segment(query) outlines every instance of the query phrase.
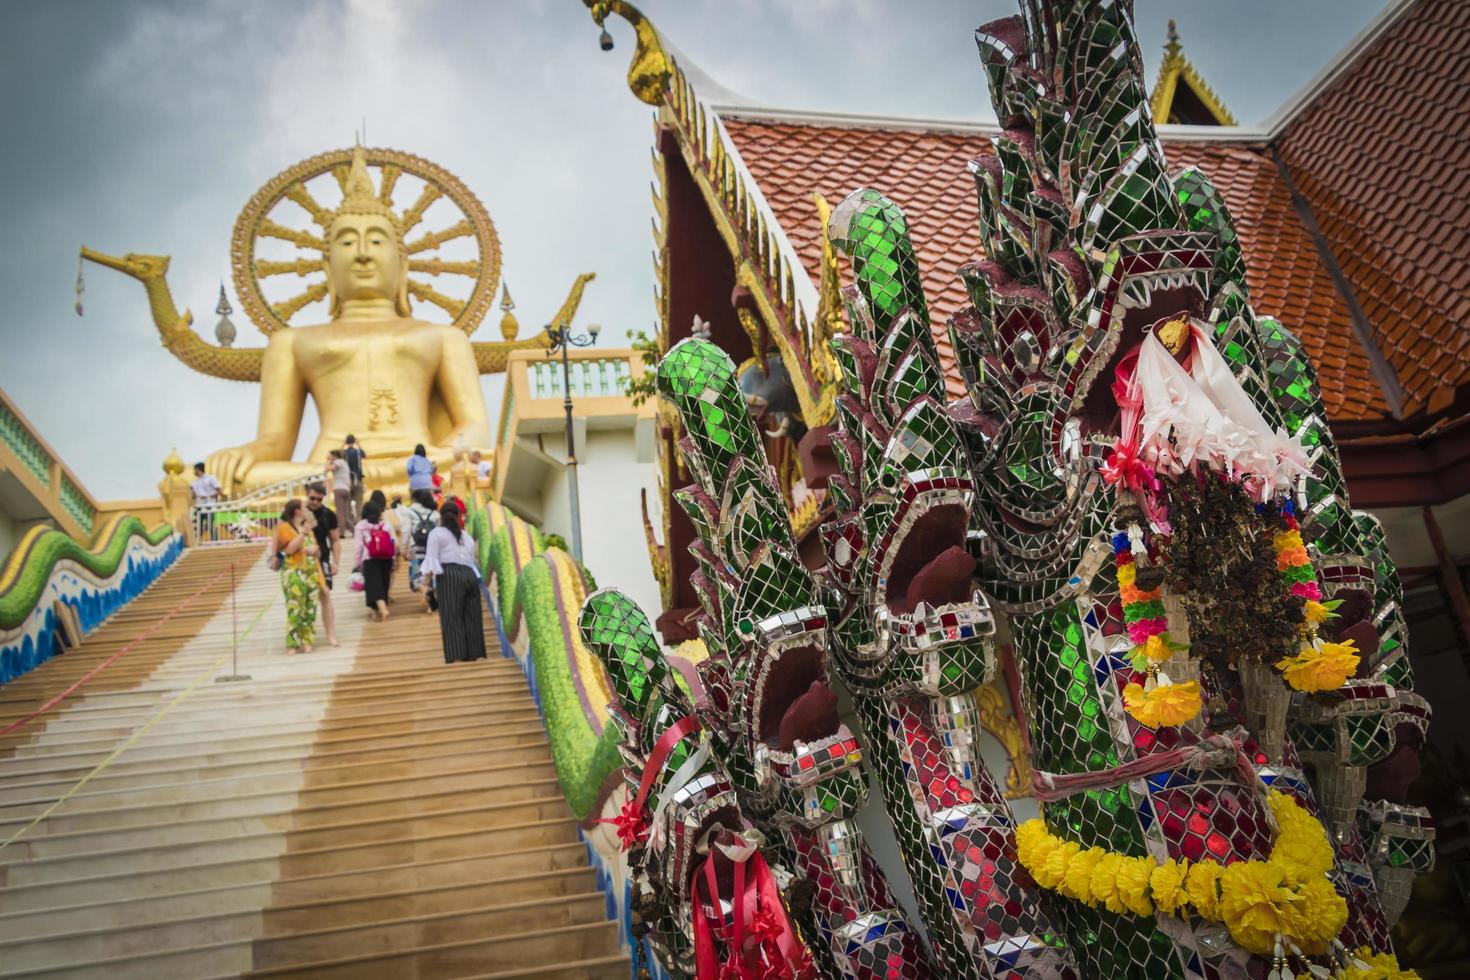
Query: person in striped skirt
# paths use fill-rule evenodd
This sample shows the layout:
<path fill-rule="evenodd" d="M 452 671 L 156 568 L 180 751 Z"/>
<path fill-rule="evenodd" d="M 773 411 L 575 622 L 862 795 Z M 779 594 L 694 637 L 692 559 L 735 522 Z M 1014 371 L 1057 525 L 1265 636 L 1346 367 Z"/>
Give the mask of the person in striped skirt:
<path fill-rule="evenodd" d="M 438 604 L 445 663 L 486 658 L 480 580 L 476 545 L 472 537 L 463 527 L 463 515 L 454 501 L 448 501 L 439 509 L 440 525 L 429 533 L 426 552 L 419 569 L 433 602 Z"/>

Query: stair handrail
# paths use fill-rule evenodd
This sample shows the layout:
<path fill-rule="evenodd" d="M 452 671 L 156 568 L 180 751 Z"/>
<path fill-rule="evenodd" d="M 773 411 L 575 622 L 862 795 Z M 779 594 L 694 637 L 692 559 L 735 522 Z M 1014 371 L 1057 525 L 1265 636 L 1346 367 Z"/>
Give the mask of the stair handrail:
<path fill-rule="evenodd" d="M 325 481 L 325 474 L 294 476 L 259 487 L 247 493 L 202 504 L 193 504 L 190 508 L 190 519 L 196 545 L 210 546 L 265 539 L 273 536 L 279 517 L 268 515 L 257 519 L 249 515 L 250 503 L 283 496 L 290 496 L 293 489 Z M 221 513 L 239 513 L 238 519 L 222 530 L 215 518 Z"/>

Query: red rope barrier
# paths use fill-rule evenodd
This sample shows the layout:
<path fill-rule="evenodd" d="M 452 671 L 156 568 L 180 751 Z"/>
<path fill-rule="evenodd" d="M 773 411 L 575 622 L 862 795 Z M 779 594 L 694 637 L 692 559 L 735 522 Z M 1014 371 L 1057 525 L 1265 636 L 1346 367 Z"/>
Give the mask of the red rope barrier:
<path fill-rule="evenodd" d="M 216 576 L 185 599 L 119 650 L 33 712 L 0 729 L 0 737 L 7 735 L 32 721 L 58 704 L 150 635 L 200 595 L 234 569 L 233 561 L 228 567 L 220 571 Z"/>

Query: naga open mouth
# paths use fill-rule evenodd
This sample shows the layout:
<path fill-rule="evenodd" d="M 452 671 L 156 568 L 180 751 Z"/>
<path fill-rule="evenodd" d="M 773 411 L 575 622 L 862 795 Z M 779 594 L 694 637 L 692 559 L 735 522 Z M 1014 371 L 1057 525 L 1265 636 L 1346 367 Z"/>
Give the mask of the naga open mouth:
<path fill-rule="evenodd" d="M 971 580 L 976 564 L 965 545 L 968 528 L 968 513 L 960 504 L 941 504 L 919 514 L 904 536 L 886 578 L 885 595 L 890 613 L 907 616 L 922 602 L 930 606 L 940 606 L 969 601 L 972 594 Z"/>
<path fill-rule="evenodd" d="M 1112 388 L 1118 366 L 1127 355 L 1137 349 L 1151 325 L 1168 317 L 1199 315 L 1209 291 L 1214 250 L 1205 235 L 1181 232 L 1156 232 L 1120 241 L 1116 283 L 1109 294 L 1104 282 L 1104 298 L 1100 303 L 1114 337 L 1099 351 L 1107 356 L 1105 362 L 1089 364 L 1078 391 L 1086 391 L 1075 413 L 1082 426 L 1081 437 L 1110 443 L 1119 433 L 1119 408 Z"/>
<path fill-rule="evenodd" d="M 785 650 L 768 670 L 760 697 L 758 739 L 770 746 L 787 753 L 794 751 L 797 742 L 813 743 L 838 735 L 842 726 L 838 720 L 836 698 L 829 685 L 821 649 L 807 646 Z"/>

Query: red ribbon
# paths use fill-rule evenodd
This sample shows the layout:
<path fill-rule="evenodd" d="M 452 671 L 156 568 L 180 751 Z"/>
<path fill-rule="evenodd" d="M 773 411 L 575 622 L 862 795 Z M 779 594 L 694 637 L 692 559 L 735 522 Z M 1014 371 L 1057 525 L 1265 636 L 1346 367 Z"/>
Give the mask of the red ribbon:
<path fill-rule="evenodd" d="M 720 963 L 704 901 L 695 898 L 695 951 L 697 980 L 804 980 L 815 977 L 814 967 L 805 948 L 798 939 L 781 902 L 775 879 L 759 851 L 753 851 L 748 858 L 734 862 L 733 923 L 724 964 Z M 713 849 L 703 865 L 709 902 L 718 916 L 720 900 L 716 871 L 716 855 Z M 751 943 L 747 949 L 747 921 Z"/>
<path fill-rule="evenodd" d="M 673 723 L 658 739 L 645 763 L 638 791 L 635 797 L 625 803 L 616 817 L 599 819 L 593 822 L 614 825 L 621 847 L 626 850 L 646 839 L 649 829 L 648 817 L 645 806 L 648 795 L 669 754 L 681 739 L 698 728 L 699 722 L 692 716 L 686 716 Z"/>
<path fill-rule="evenodd" d="M 1100 472 L 1107 483 L 1139 493 L 1152 488 L 1155 481 L 1155 473 L 1139 458 L 1137 445 L 1130 440 L 1120 438 L 1115 441 L 1113 450 L 1106 458 Z"/>

